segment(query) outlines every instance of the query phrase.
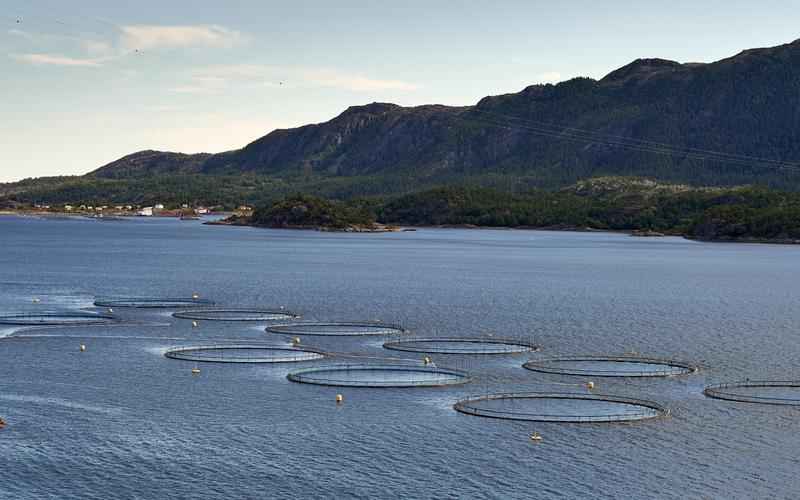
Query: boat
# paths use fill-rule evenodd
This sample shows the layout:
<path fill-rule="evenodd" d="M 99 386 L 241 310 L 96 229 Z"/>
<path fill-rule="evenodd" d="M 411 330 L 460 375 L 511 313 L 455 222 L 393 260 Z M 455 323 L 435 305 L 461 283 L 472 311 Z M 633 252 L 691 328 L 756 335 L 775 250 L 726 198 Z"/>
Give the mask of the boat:
<path fill-rule="evenodd" d="M 533 432 L 530 436 L 530 439 L 537 442 L 542 440 L 543 439 L 541 435 L 537 432 Z"/>

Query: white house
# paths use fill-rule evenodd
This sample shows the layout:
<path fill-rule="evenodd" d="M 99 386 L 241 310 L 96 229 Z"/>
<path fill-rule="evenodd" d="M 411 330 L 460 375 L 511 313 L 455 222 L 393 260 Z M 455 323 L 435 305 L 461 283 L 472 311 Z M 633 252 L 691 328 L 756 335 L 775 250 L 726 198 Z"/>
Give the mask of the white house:
<path fill-rule="evenodd" d="M 137 213 L 138 216 L 149 217 L 153 216 L 153 212 L 154 208 L 152 207 L 147 207 L 140 209 Z"/>

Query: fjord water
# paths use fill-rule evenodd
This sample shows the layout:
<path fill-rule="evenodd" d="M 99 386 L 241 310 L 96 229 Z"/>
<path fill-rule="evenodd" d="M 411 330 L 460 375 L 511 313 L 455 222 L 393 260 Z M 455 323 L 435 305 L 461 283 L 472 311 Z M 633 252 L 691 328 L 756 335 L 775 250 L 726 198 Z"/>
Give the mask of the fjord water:
<path fill-rule="evenodd" d="M 118 310 L 132 324 L 0 332 L 0 414 L 9 424 L 0 434 L 0 498 L 287 498 L 291 497 L 536 498 L 791 498 L 799 493 L 800 410 L 712 400 L 701 395 L 704 385 L 733 379 L 796 379 L 800 347 L 800 247 L 701 243 L 675 238 L 636 238 L 615 234 L 490 230 L 421 230 L 413 233 L 347 234 L 218 227 L 164 219 L 111 222 L 0 217 L 0 311 L 91 309 L 93 296 L 186 296 L 196 292 L 225 306 L 284 306 L 314 320 L 380 320 L 402 323 L 422 336 L 449 337 L 492 333 L 541 343 L 543 352 L 509 356 L 433 356 L 438 365 L 470 370 L 478 380 L 464 386 L 420 389 L 335 388 L 291 383 L 285 378 L 289 370 L 317 363 L 266 365 L 201 364 L 201 375 L 191 375 L 192 363 L 164 358 L 167 347 L 220 339 L 288 341 L 290 337 L 265 333 L 262 325 L 201 322 L 198 329 L 164 311 Z M 528 358 L 580 354 L 619 354 L 629 351 L 701 363 L 698 374 L 666 379 L 598 379 L 596 392 L 650 399 L 670 407 L 671 416 L 630 424 L 541 424 L 487 419 L 456 413 L 451 407 L 457 399 L 490 391 L 584 391 L 582 379 L 537 373 L 520 368 Z M 307 337 L 303 343 L 329 350 L 418 359 L 421 355 L 381 349 L 382 337 L 338 338 Z M 527 437 L 536 430 L 544 439 L 533 444 Z M 346 398 L 341 406 L 333 401 L 338 392 Z"/>

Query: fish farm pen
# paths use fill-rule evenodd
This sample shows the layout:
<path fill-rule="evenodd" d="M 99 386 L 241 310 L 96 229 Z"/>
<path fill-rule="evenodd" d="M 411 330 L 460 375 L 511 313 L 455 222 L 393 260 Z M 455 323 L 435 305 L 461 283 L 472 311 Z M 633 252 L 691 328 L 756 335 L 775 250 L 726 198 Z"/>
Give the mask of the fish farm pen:
<path fill-rule="evenodd" d="M 401 325 L 378 322 L 300 322 L 267 326 L 266 331 L 271 333 L 287 335 L 308 336 L 357 336 L 380 335 L 390 335 L 406 333 L 406 331 Z"/>
<path fill-rule="evenodd" d="M 454 409 L 465 414 L 490 418 L 542 422 L 590 423 L 639 421 L 668 415 L 668 410 L 660 404 L 650 401 L 618 396 L 576 393 L 501 393 L 471 397 L 458 402 L 454 405 Z"/>
<path fill-rule="evenodd" d="M 684 362 L 658 358 L 635 356 L 588 356 L 571 356 L 553 357 L 530 360 L 522 366 L 527 369 L 538 372 L 563 375 L 606 377 L 662 377 L 684 375 L 696 372 L 696 367 Z"/>
<path fill-rule="evenodd" d="M 743 381 L 713 385 L 705 388 L 703 392 L 708 397 L 716 399 L 739 402 L 776 405 L 800 406 L 800 381 L 748 381 Z"/>
<path fill-rule="evenodd" d="M 148 309 L 146 308 L 159 309 L 187 308 L 194 307 L 207 307 L 215 305 L 213 301 L 190 297 L 188 298 L 111 298 L 98 299 L 94 302 L 94 306 L 108 308 L 135 308 Z"/>
<path fill-rule="evenodd" d="M 31 313 L 18 313 L 14 314 L 0 315 L 0 325 L 21 326 L 84 326 L 112 324 L 118 321 L 114 316 L 84 312 L 33 312 Z"/>
<path fill-rule="evenodd" d="M 326 356 L 320 351 L 314 349 L 280 345 L 274 345 L 251 343 L 211 344 L 171 348 L 164 353 L 167 358 L 198 362 L 235 363 L 282 363 L 308 361 L 321 359 Z"/>
<path fill-rule="evenodd" d="M 425 387 L 437 387 L 463 384 L 470 381 L 469 375 L 463 371 L 432 366 L 395 364 L 365 364 L 345 364 L 331 365 L 302 369 L 291 372 L 286 376 L 289 380 L 300 383 L 333 386 L 388 388 Z"/>
<path fill-rule="evenodd" d="M 401 351 L 435 354 L 487 355 L 504 354 L 510 354 L 539 351 L 540 347 L 534 344 L 519 340 L 495 338 L 476 338 L 462 337 L 438 338 L 432 337 L 430 338 L 416 338 L 411 340 L 388 342 L 382 345 L 387 349 Z"/>
<path fill-rule="evenodd" d="M 173 313 L 173 318 L 202 321 L 244 322 L 272 321 L 289 320 L 299 318 L 300 315 L 281 309 L 236 308 L 228 308 L 226 309 L 218 308 L 216 309 L 200 309 L 184 311 L 180 311 Z"/>

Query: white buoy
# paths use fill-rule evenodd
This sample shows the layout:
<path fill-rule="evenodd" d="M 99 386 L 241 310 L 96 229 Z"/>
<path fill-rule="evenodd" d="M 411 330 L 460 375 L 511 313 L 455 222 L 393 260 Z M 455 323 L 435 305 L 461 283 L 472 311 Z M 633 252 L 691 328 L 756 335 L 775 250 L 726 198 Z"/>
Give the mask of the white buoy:
<path fill-rule="evenodd" d="M 200 297 L 200 295 L 196 292 L 192 294 L 192 299 L 195 300 L 199 299 Z"/>
<path fill-rule="evenodd" d="M 81 352 L 85 352 L 86 350 L 86 346 L 84 344 L 80 344 L 80 350 Z"/>
<path fill-rule="evenodd" d="M 108 313 L 113 313 L 113 311 L 114 313 L 113 308 L 108 308 Z"/>
<path fill-rule="evenodd" d="M 196 321 L 192 321 L 192 327 L 195 328 L 199 327 L 199 323 Z"/>
<path fill-rule="evenodd" d="M 299 345 L 301 343 L 301 339 L 298 337 L 294 337 L 292 340 L 292 344 L 295 345 Z"/>
<path fill-rule="evenodd" d="M 39 303 L 42 301 L 38 298 L 33 298 L 32 301 L 34 303 Z"/>
<path fill-rule="evenodd" d="M 595 384 L 593 381 L 589 381 L 586 383 L 586 387 L 591 390 L 595 388 Z"/>

